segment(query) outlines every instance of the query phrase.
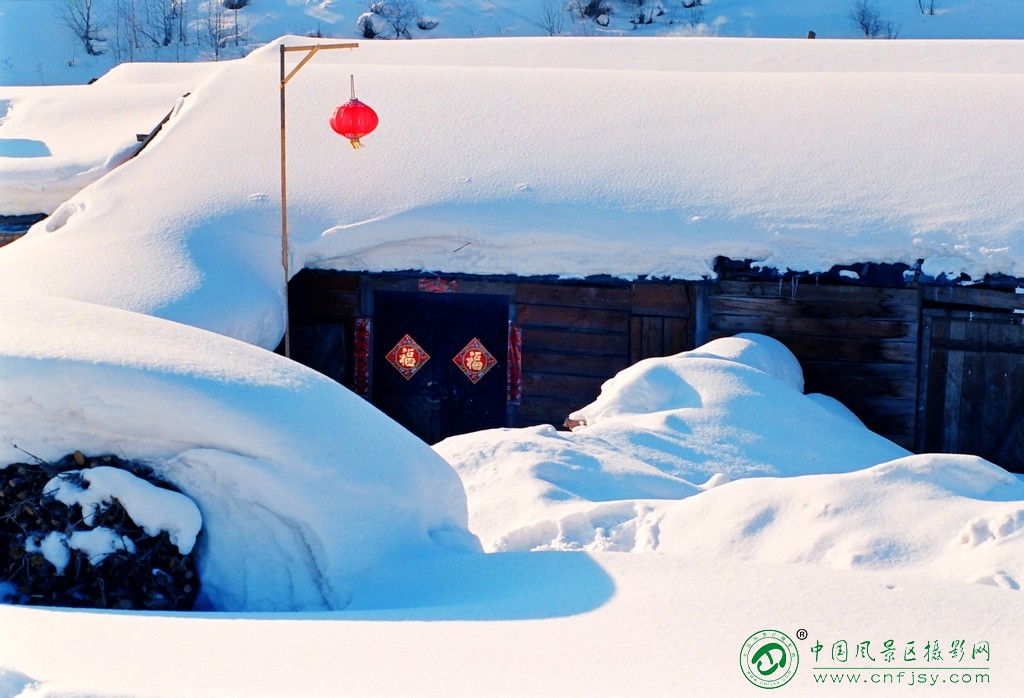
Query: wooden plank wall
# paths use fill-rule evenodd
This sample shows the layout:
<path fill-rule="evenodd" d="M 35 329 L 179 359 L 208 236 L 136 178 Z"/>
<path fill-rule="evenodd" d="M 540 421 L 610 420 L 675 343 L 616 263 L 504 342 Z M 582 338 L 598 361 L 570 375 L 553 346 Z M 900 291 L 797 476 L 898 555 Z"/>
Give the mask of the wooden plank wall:
<path fill-rule="evenodd" d="M 947 287 L 923 289 L 921 392 L 917 450 L 975 454 L 1016 472 L 1024 472 L 1024 394 L 1017 387 L 1024 384 L 1024 319 L 1019 311 L 1024 304 L 1024 297 L 1012 292 L 972 288 Z"/>
<path fill-rule="evenodd" d="M 804 371 L 806 392 L 819 392 L 838 398 L 871 429 L 909 449 L 914 447 L 919 323 L 918 290 L 839 285 L 820 285 L 806 279 L 799 281 L 787 279 L 780 281 L 754 282 L 724 281 L 715 284 L 708 298 L 710 339 L 745 332 L 758 332 L 778 339 L 792 351 L 800 361 Z"/>
<path fill-rule="evenodd" d="M 705 330 L 709 339 L 755 331 L 779 339 L 793 351 L 803 366 L 807 392 L 821 392 L 839 398 L 872 429 L 908 448 L 914 448 L 918 380 L 919 290 L 844 285 L 818 285 L 810 281 L 724 281 L 706 286 L 707 327 L 702 330 L 696 320 L 701 283 L 575 283 L 523 280 L 516 281 L 461 280 L 459 292 L 508 293 L 523 337 L 523 396 L 514 411 L 513 427 L 547 423 L 560 425 L 569 413 L 596 399 L 602 383 L 627 366 L 648 357 L 669 355 L 693 348 L 696 335 Z M 352 320 L 365 310 L 364 294 L 379 286 L 411 286 L 415 281 L 307 270 L 291 292 L 293 327 L 344 326 L 350 336 Z M 293 352 L 303 349 L 293 328 Z"/>
<path fill-rule="evenodd" d="M 644 358 L 671 354 L 692 348 L 694 332 L 694 286 L 685 283 L 581 284 L 522 282 L 516 288 L 516 320 L 522 329 L 523 347 L 523 398 L 516 412 L 516 426 L 550 423 L 558 425 L 573 411 L 593 401 L 605 381 L 627 366 Z"/>
<path fill-rule="evenodd" d="M 352 353 L 355 318 L 360 315 L 360 280 L 358 276 L 323 271 L 303 270 L 289 285 L 289 313 L 291 329 L 292 358 L 352 388 Z"/>
<path fill-rule="evenodd" d="M 698 285 L 691 283 L 636 283 L 631 286 L 630 317 L 631 348 L 630 365 L 646 358 L 669 355 L 694 348 L 696 329 L 696 313 Z"/>
<path fill-rule="evenodd" d="M 360 277 L 356 275 L 306 269 L 289 284 L 289 310 L 292 325 L 306 325 L 329 324 L 344 320 L 352 320 L 360 315 Z"/>
<path fill-rule="evenodd" d="M 559 425 L 570 412 L 591 402 L 599 394 L 601 383 L 629 364 L 630 347 L 629 292 L 625 287 L 575 286 L 568 288 L 551 284 L 519 283 L 516 295 L 516 320 L 522 330 L 523 392 L 521 403 L 516 412 L 516 426 L 550 423 Z"/>
<path fill-rule="evenodd" d="M 603 382 L 631 364 L 649 357 L 669 355 L 692 348 L 697 341 L 749 332 L 763 333 L 784 342 L 802 363 L 806 390 L 834 396 L 854 411 L 869 428 L 910 449 L 976 453 L 1015 470 L 1024 470 L 1024 396 L 1013 387 L 1024 382 L 1024 295 L 1004 290 L 943 286 L 900 288 L 794 280 L 726 280 L 715 283 L 587 281 L 469 277 L 458 279 L 459 293 L 501 294 L 511 299 L 513 320 L 522 328 L 523 392 L 521 403 L 511 410 L 511 426 L 561 424 L 567 415 L 595 399 Z M 416 291 L 418 279 L 411 275 L 366 275 L 304 270 L 291 288 L 293 354 L 302 361 L 303 341 L 325 343 L 324 357 L 307 356 L 304 362 L 350 385 L 353 319 L 368 313 L 374 289 Z M 338 347 L 344 347 L 344 367 L 337 364 Z"/>
<path fill-rule="evenodd" d="M 686 282 L 662 283 L 515 281 L 472 278 L 458 280 L 459 293 L 507 294 L 514 307 L 513 317 L 522 330 L 523 392 L 520 404 L 515 407 L 512 427 L 545 424 L 561 425 L 569 413 L 595 400 L 604 381 L 632 363 L 648 357 L 667 355 L 694 348 L 696 286 Z M 303 347 L 303 337 L 329 337 L 338 326 L 343 326 L 348 338 L 347 353 L 351 354 L 353 319 L 365 313 L 368 295 L 376 289 L 415 291 L 416 277 L 358 274 L 305 270 L 290 285 L 293 356 L 325 374 L 331 362 L 317 355 L 316 347 Z M 350 385 L 350 365 L 340 381 Z"/>

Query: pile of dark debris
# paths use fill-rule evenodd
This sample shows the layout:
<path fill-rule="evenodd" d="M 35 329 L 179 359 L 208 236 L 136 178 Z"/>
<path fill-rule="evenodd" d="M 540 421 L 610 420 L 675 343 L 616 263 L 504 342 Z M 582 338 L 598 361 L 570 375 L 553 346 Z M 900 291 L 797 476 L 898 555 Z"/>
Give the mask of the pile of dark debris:
<path fill-rule="evenodd" d="M 156 610 L 190 610 L 193 606 L 200 587 L 193 552 L 183 555 L 165 530 L 151 536 L 132 520 L 122 504 L 114 497 L 85 514 L 79 504 L 67 505 L 54 496 L 56 478 L 75 478 L 80 484 L 82 471 L 102 465 L 121 469 L 157 487 L 178 491 L 144 464 L 110 455 L 88 457 L 77 451 L 57 461 L 0 465 L 0 600 L 18 604 L 111 609 Z M 112 549 L 99 554 L 85 546 L 69 545 L 78 535 L 114 541 Z"/>

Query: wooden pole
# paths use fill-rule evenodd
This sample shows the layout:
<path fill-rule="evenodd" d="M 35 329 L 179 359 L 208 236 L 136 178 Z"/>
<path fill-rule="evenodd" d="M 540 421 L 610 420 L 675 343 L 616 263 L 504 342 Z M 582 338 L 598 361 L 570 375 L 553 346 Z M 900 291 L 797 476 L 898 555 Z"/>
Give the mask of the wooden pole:
<path fill-rule="evenodd" d="M 286 47 L 282 44 L 280 48 L 280 169 L 281 191 L 281 261 L 284 273 L 284 356 L 290 358 L 290 321 L 288 285 L 290 276 L 289 269 L 289 253 L 287 224 L 288 220 L 287 211 L 287 179 L 286 156 L 286 100 L 285 59 Z"/>
<path fill-rule="evenodd" d="M 286 131 L 286 85 L 306 63 L 310 61 L 318 51 L 334 49 L 354 49 L 359 47 L 357 43 L 342 44 L 291 46 L 280 45 L 280 69 L 279 73 L 280 103 L 280 170 L 281 192 L 281 259 L 284 275 L 284 355 L 290 358 L 291 353 L 290 338 L 290 321 L 288 283 L 290 278 L 287 201 Z M 294 68 L 286 74 L 285 56 L 290 52 L 304 52 L 304 56 Z"/>

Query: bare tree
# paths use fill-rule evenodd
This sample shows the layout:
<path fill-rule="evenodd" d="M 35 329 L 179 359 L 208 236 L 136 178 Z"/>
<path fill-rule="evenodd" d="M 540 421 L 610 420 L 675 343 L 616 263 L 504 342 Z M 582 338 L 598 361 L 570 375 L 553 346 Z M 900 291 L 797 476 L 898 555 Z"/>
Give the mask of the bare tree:
<path fill-rule="evenodd" d="M 188 46 L 188 30 L 187 16 L 189 0 L 172 0 L 175 10 L 177 41 L 176 46 Z"/>
<path fill-rule="evenodd" d="M 919 9 L 922 14 L 935 15 L 935 0 L 917 0 L 917 2 Z"/>
<path fill-rule="evenodd" d="M 135 51 L 140 45 L 140 34 L 139 17 L 136 0 L 115 0 L 113 19 L 113 34 L 111 46 L 115 59 L 120 62 L 130 62 L 135 60 Z"/>
<path fill-rule="evenodd" d="M 390 29 L 390 37 L 380 33 L 376 33 L 383 38 L 408 39 L 413 38 L 408 27 L 417 23 L 421 15 L 417 2 L 413 0 L 389 0 L 377 1 L 367 0 L 367 7 L 371 13 L 383 19 Z"/>
<path fill-rule="evenodd" d="M 61 17 L 63 21 L 75 34 L 82 42 L 88 55 L 99 55 L 104 52 L 97 47 L 98 42 L 102 41 L 100 33 L 105 28 L 100 20 L 94 0 L 66 0 L 61 9 Z"/>
<path fill-rule="evenodd" d="M 570 11 L 576 15 L 581 19 L 595 19 L 599 16 L 607 13 L 611 11 L 605 0 L 571 0 L 570 5 Z"/>
<path fill-rule="evenodd" d="M 540 23 L 551 36 L 561 35 L 563 31 L 567 8 L 563 0 L 543 0 L 541 7 L 541 14 Z"/>
<path fill-rule="evenodd" d="M 167 47 L 174 45 L 178 61 L 182 59 L 184 55 L 183 48 L 189 45 L 188 19 L 189 7 L 189 0 L 144 0 L 146 4 L 146 35 L 153 44 Z"/>
<path fill-rule="evenodd" d="M 877 38 L 894 39 L 898 36 L 899 28 L 891 21 L 882 18 L 880 11 L 873 0 L 855 0 L 849 12 L 849 17 L 854 26 L 868 38 Z"/>
<path fill-rule="evenodd" d="M 112 26 L 110 47 L 118 61 L 134 61 L 139 52 L 175 45 L 177 59 L 181 60 L 184 54 L 182 47 L 188 43 L 188 33 L 186 29 L 188 0 L 107 0 L 113 3 L 111 18 Z"/>
<path fill-rule="evenodd" d="M 628 0 L 627 4 L 630 6 L 630 15 L 629 20 L 635 30 L 638 25 L 646 24 L 646 16 L 643 10 L 644 0 Z"/>
<path fill-rule="evenodd" d="M 141 0 L 143 18 L 140 31 L 152 44 L 167 47 L 175 41 L 176 35 L 181 42 L 180 32 L 176 31 L 181 19 L 179 15 L 185 12 L 185 0 Z"/>
<path fill-rule="evenodd" d="M 239 46 L 242 41 L 242 32 L 240 28 L 238 16 L 241 6 L 237 5 L 228 5 L 228 9 L 232 12 L 232 28 L 231 32 L 234 45 Z"/>
<path fill-rule="evenodd" d="M 240 46 L 248 40 L 248 24 L 244 29 L 240 21 L 239 10 L 247 5 L 248 0 L 207 0 L 204 13 L 197 9 L 196 39 L 204 56 L 210 60 L 218 61 L 225 57 L 225 51 L 229 45 Z M 232 55 L 238 55 L 239 51 L 235 50 Z"/>
<path fill-rule="evenodd" d="M 197 25 L 197 43 L 207 58 L 217 62 L 222 56 L 226 41 L 226 9 L 220 0 L 209 0 L 206 4 L 206 11 L 204 16 L 200 16 Z"/>
<path fill-rule="evenodd" d="M 591 36 L 594 32 L 591 21 L 602 26 L 608 26 L 608 14 L 611 10 L 604 0 L 569 0 L 569 12 L 574 19 L 574 34 L 581 36 Z"/>

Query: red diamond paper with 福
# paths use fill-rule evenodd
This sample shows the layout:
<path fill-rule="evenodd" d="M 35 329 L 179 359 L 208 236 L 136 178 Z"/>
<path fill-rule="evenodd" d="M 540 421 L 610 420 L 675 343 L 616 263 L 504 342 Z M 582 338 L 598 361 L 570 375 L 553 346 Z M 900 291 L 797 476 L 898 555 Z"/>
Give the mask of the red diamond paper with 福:
<path fill-rule="evenodd" d="M 411 379 L 415 374 L 430 358 L 426 351 L 414 340 L 407 333 L 390 351 L 385 358 L 407 380 Z"/>
<path fill-rule="evenodd" d="M 477 338 L 474 338 L 452 359 L 472 383 L 476 383 L 492 368 L 497 364 L 497 360 L 492 355 Z"/>

